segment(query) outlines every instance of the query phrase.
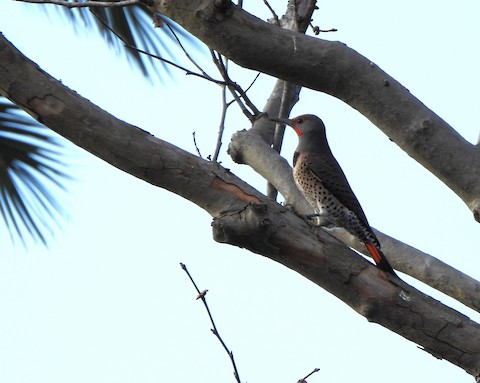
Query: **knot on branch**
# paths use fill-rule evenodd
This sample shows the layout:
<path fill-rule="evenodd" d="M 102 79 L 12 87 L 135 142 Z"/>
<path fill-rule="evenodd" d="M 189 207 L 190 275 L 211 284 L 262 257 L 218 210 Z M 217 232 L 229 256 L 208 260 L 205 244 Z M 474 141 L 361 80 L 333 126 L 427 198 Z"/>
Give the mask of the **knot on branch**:
<path fill-rule="evenodd" d="M 430 119 L 425 119 L 418 123 L 414 123 L 408 131 L 408 137 L 411 144 L 416 146 L 425 145 L 433 133 L 435 129 L 435 123 Z"/>
<path fill-rule="evenodd" d="M 251 204 L 246 206 L 244 210 L 234 213 L 230 213 L 214 218 L 212 225 L 213 237 L 215 241 L 222 243 L 226 243 L 251 250 L 256 253 L 267 254 L 274 254 L 278 253 L 279 249 L 270 243 L 269 239 L 273 217 L 267 206 L 263 204 Z"/>
<path fill-rule="evenodd" d="M 480 222 L 480 199 L 476 199 L 473 201 L 474 202 L 469 204 L 472 212 L 473 212 L 474 218 L 477 222 Z"/>
<path fill-rule="evenodd" d="M 238 131 L 233 135 L 228 147 L 227 152 L 235 163 L 242 164 L 246 163 L 245 162 L 243 156 L 243 149 L 242 140 L 238 139 L 241 136 L 247 134 L 247 130 L 240 130 L 242 131 Z"/>
<path fill-rule="evenodd" d="M 264 152 L 269 150 L 271 142 L 268 144 L 262 134 L 262 131 L 253 129 L 247 130 L 243 129 L 233 134 L 230 141 L 227 152 L 229 154 L 233 161 L 239 164 L 247 164 L 255 168 L 255 164 L 251 162 L 259 159 L 261 154 L 260 149 Z M 251 155 L 255 152 L 255 156 Z"/>
<path fill-rule="evenodd" d="M 227 9 L 231 7 L 232 3 L 230 0 L 214 0 L 214 4 L 217 9 L 223 12 L 225 12 Z"/>

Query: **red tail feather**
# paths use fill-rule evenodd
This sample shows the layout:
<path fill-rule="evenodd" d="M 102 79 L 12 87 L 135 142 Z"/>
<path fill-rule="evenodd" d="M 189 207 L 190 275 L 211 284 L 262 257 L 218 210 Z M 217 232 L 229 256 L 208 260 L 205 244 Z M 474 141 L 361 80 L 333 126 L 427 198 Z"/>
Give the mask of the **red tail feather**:
<path fill-rule="evenodd" d="M 378 267 L 382 270 L 395 276 L 397 276 L 394 270 L 390 264 L 389 263 L 385 256 L 376 246 L 371 243 L 365 243 L 365 245 L 368 251 L 372 257 Z"/>

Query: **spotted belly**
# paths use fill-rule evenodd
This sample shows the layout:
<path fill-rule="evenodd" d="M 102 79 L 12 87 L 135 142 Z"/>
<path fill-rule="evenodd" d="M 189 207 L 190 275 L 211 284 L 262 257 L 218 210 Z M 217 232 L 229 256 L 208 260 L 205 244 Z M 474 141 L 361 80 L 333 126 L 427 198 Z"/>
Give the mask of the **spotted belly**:
<path fill-rule="evenodd" d="M 349 209 L 345 206 L 325 187 L 321 181 L 300 164 L 295 165 L 293 173 L 295 182 L 297 186 L 311 206 L 316 214 L 325 219 L 333 225 L 339 227 L 343 228 L 363 242 L 373 243 L 379 246 L 378 240 L 368 227 L 363 224 L 354 212 Z"/>

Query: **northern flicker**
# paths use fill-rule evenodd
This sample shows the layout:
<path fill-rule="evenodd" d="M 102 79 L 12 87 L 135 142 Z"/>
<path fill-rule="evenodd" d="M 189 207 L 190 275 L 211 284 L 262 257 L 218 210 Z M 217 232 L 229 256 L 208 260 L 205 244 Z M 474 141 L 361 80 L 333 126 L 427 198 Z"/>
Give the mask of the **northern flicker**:
<path fill-rule="evenodd" d="M 371 228 L 360 204 L 350 186 L 340 166 L 333 155 L 327 141 L 325 127 L 321 119 L 313 115 L 302 115 L 289 120 L 277 119 L 272 120 L 285 123 L 293 128 L 298 135 L 299 143 L 294 154 L 293 163 L 293 174 L 295 183 L 307 200 L 312 206 L 317 216 L 323 217 L 337 227 L 341 227 L 359 239 L 365 246 L 379 268 L 391 274 L 396 275 L 393 269 L 380 249 L 380 243 Z"/>

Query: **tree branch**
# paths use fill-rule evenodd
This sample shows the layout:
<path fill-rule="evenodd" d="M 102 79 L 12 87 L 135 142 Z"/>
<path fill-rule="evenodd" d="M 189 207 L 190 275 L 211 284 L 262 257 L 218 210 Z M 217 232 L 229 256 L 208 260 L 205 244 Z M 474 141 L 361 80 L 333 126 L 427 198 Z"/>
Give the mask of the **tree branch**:
<path fill-rule="evenodd" d="M 66 138 L 116 167 L 152 184 L 169 190 L 193 202 L 210 213 L 214 219 L 213 226 L 214 236 L 217 241 L 243 247 L 272 259 L 298 272 L 338 297 L 363 316 L 423 346 L 428 352 L 452 362 L 473 375 L 480 374 L 480 326 L 465 316 L 445 306 L 394 277 L 390 277 L 322 230 L 311 226 L 287 209 L 270 200 L 218 164 L 201 159 L 157 138 L 138 128 L 114 117 L 72 91 L 40 69 L 0 35 L 0 92 L 38 120 Z"/>
<path fill-rule="evenodd" d="M 277 77 L 292 83 L 327 93 L 344 101 L 369 119 L 406 152 L 440 179 L 464 201 L 474 214 L 475 219 L 480 220 L 480 151 L 464 139 L 437 115 L 427 108 L 404 87 L 372 62 L 344 44 L 320 39 L 285 30 L 264 22 L 232 4 L 227 7 L 217 8 L 214 1 L 203 1 L 201 9 L 197 9 L 198 3 L 185 0 L 154 0 L 154 8 L 177 22 L 212 48 L 218 51 L 239 65 Z"/>
<path fill-rule="evenodd" d="M 480 312 L 480 300 L 478 293 L 480 286 L 479 282 L 436 258 L 376 230 L 379 239 L 382 244 L 382 248 L 394 268 L 411 276 L 450 296 L 471 308 Z M 298 214 L 306 215 L 312 213 L 311 207 L 297 188 L 294 182 L 291 168 L 288 162 L 263 141 L 258 139 L 251 131 L 239 131 L 233 135 L 229 147 L 229 152 L 235 162 L 247 164 L 271 183 L 283 196 L 287 204 L 293 207 Z M 352 236 L 341 229 L 328 230 L 328 232 L 349 246 L 365 255 L 370 256 L 365 250 L 365 246 Z M 274 126 L 273 122 L 262 121 L 265 124 L 269 123 Z"/>
<path fill-rule="evenodd" d="M 377 269 L 371 268 L 361 271 L 357 269 L 364 262 L 350 250 L 331 237 L 325 237 L 323 231 L 316 229 L 314 235 L 308 232 L 308 226 L 303 220 L 291 220 L 287 214 L 281 212 L 272 214 L 271 209 L 261 205 L 251 205 L 239 213 L 216 218 L 213 223 L 214 237 L 217 241 L 243 247 L 272 259 L 298 272 L 338 297 L 370 321 L 380 324 L 423 346 L 425 350 L 438 357 L 447 359 L 446 354 L 457 355 L 454 359 L 466 357 L 472 368 L 469 372 L 475 376 L 480 368 L 480 345 L 476 339 L 467 341 L 475 348 L 465 353 L 466 348 L 462 345 L 462 351 L 455 350 L 459 342 L 455 339 L 459 333 L 464 331 L 474 337 L 478 336 L 480 326 L 466 317 L 434 300 L 411 287 L 396 279 L 385 280 L 385 274 Z M 429 345 L 432 338 L 436 338 L 434 351 Z M 330 254 L 336 254 L 336 260 L 330 259 Z M 458 366 L 458 361 L 449 360 Z M 462 318 L 461 323 L 456 321 L 460 319 L 459 314 Z M 307 228 L 305 232 L 301 227 Z"/>
<path fill-rule="evenodd" d="M 247 164 L 269 181 L 284 197 L 288 205 L 292 205 L 299 214 L 311 214 L 311 208 L 305 200 L 294 183 L 289 164 L 269 147 L 272 143 L 276 125 L 266 119 L 258 119 L 251 130 L 237 132 L 232 138 L 229 148 L 229 153 L 235 162 Z M 449 295 L 475 310 L 480 311 L 480 302 L 476 293 L 480 288 L 479 282 L 435 258 L 384 234 L 380 234 L 384 250 L 395 268 Z M 284 82 L 279 79 L 264 109 L 269 115 L 278 116 L 280 109 Z M 352 237 L 339 229 L 331 233 L 348 245 L 365 254 L 364 246 Z M 237 26 L 233 14 L 237 11 L 233 9 L 228 17 L 222 16 L 222 27 L 228 31 L 225 38 L 229 40 L 228 32 Z M 341 60 L 338 68 L 348 70 L 348 60 L 353 60 L 353 65 L 358 62 L 359 54 L 346 48 L 348 55 Z M 449 128 L 444 128 L 445 135 L 438 138 L 444 143 L 445 151 L 449 153 L 449 159 L 461 154 L 452 153 L 448 136 L 455 133 Z M 250 26 L 241 30 L 248 35 L 251 28 L 256 29 L 271 27 L 247 14 L 246 18 L 252 22 Z M 322 49 L 326 49 L 323 44 L 331 45 L 331 42 L 308 38 L 313 49 L 315 48 L 320 56 Z M 288 101 L 288 113 L 298 98 L 300 87 L 295 86 L 289 94 Z M 479 173 L 479 169 L 470 162 L 469 156 L 465 158 L 466 163 L 459 162 L 457 166 L 461 166 L 466 172 Z M 395 115 L 401 116 L 404 111 L 399 109 L 393 98 L 386 107 L 395 109 Z M 381 92 L 384 88 L 372 87 L 366 79 L 364 87 L 375 94 Z M 259 55 L 268 47 L 262 45 L 263 40 L 257 36 L 253 41 L 261 51 Z M 291 63 L 295 56 L 286 61 L 277 56 L 276 67 L 283 68 L 285 63 Z M 310 71 L 311 64 L 296 68 L 296 72 Z M 276 31 L 270 31 L 266 43 L 270 44 L 273 36 L 279 32 L 277 27 Z M 301 10 L 304 20 L 310 20 L 306 9 Z M 281 40 L 277 42 L 274 49 L 289 42 Z M 347 77 L 354 82 L 349 73 L 338 75 L 336 77 Z M 319 77 L 319 73 L 310 73 L 316 82 Z M 242 45 L 242 50 L 248 50 L 249 42 Z M 419 103 L 409 92 L 406 96 Z M 421 105 L 425 113 L 434 114 Z M 287 27 L 295 29 L 297 24 L 293 23 Z M 219 26 L 207 24 L 213 29 Z M 286 20 L 293 20 L 291 14 Z M 298 40 L 305 37 L 298 34 Z M 442 152 L 438 151 L 437 155 L 442 157 Z M 412 145 L 416 145 L 416 141 L 412 139 Z M 274 51 L 267 55 L 275 55 Z M 323 77 L 323 81 L 331 81 Z M 400 109 L 404 106 L 400 102 Z M 361 73 L 355 73 L 361 77 Z M 313 45 L 318 42 L 318 46 Z"/>
<path fill-rule="evenodd" d="M 211 330 L 213 334 L 214 334 L 221 344 L 223 348 L 227 353 L 230 359 L 234 372 L 234 376 L 237 382 L 241 383 L 241 380 L 239 374 L 233 354 L 233 353 L 227 346 L 225 342 L 221 336 L 214 321 L 213 316 L 209 307 L 206 300 L 206 296 L 207 290 L 200 291 L 185 264 L 181 263 L 180 264 L 181 267 L 185 272 L 194 286 L 198 294 L 197 299 L 201 299 L 203 303 L 208 315 L 213 328 Z"/>

